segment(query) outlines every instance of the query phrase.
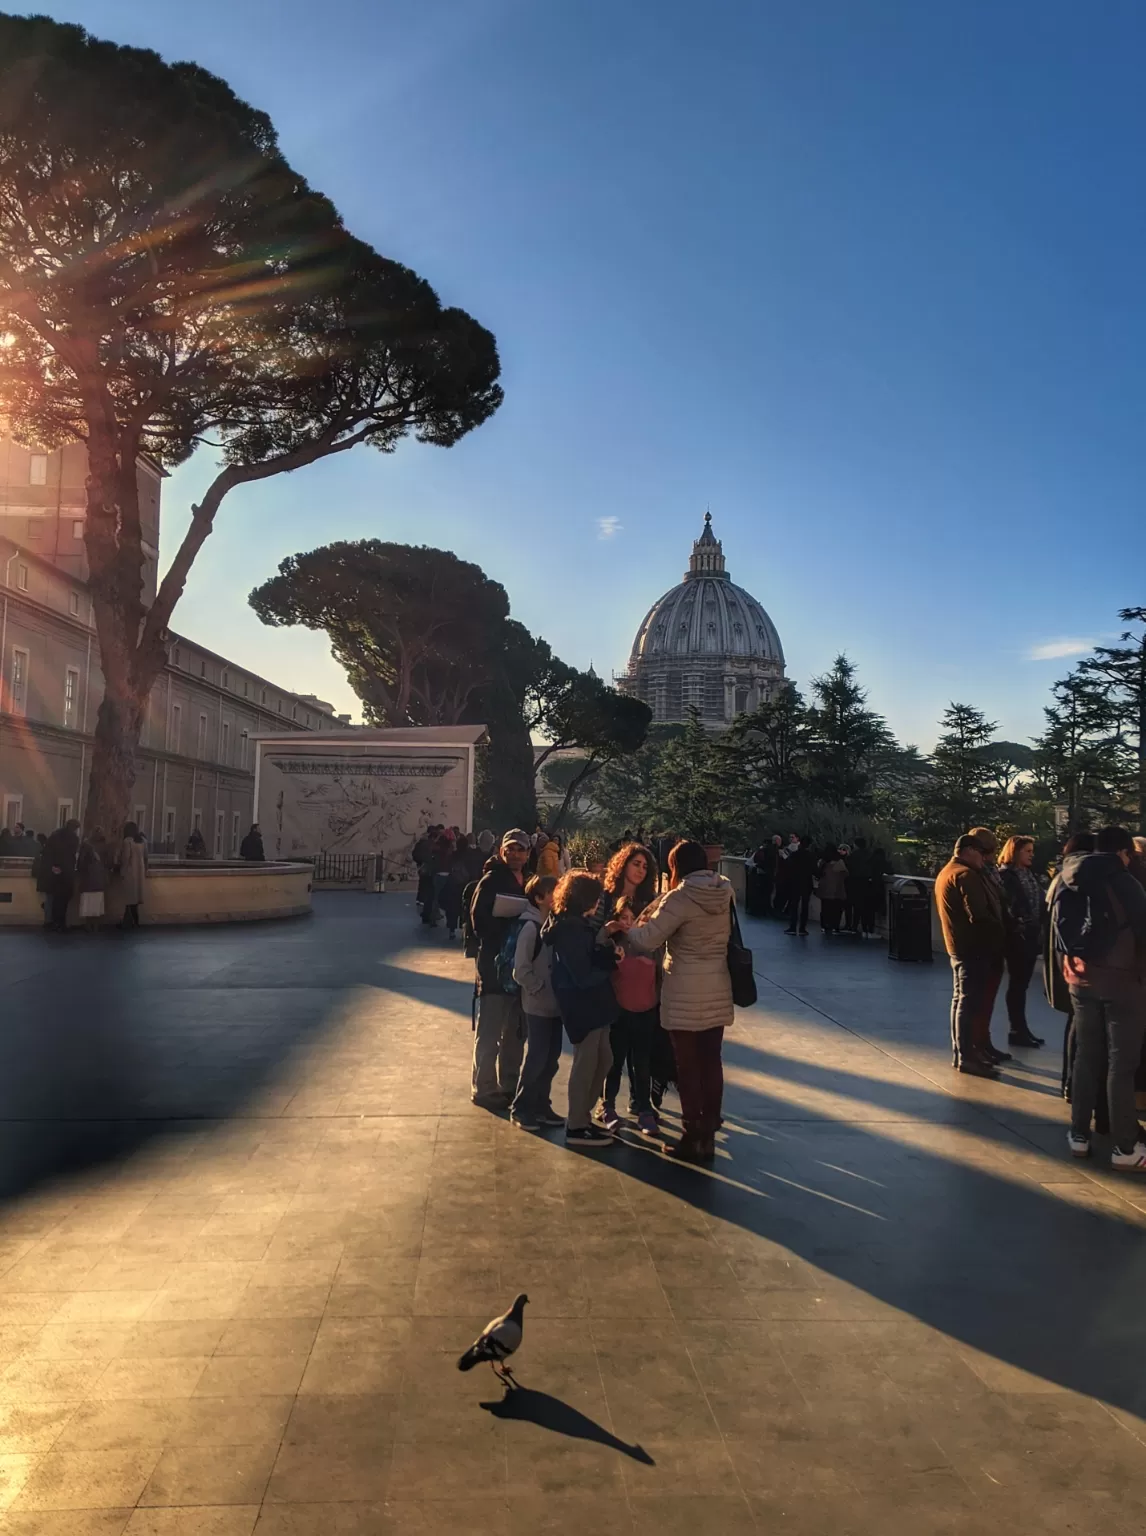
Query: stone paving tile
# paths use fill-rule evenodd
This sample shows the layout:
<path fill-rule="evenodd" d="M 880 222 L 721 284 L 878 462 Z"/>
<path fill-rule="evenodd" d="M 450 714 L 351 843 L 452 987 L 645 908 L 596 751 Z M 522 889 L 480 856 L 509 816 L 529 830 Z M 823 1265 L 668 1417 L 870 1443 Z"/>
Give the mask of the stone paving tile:
<path fill-rule="evenodd" d="M 127 1087 L 101 1062 L 42 1064 L 30 1037 L 0 1041 L 0 1082 L 34 1085 L 0 1120 L 6 1167 L 24 1169 L 0 1218 L 0 1536 L 437 1536 L 676 1532 L 976 1533 L 995 1526 L 1126 1531 L 1146 1518 L 1146 1409 L 1138 1252 L 1146 1195 L 1101 1166 L 1067 1161 L 1053 1050 L 1016 1062 L 996 1085 L 953 1079 L 945 1058 L 946 968 L 891 967 L 875 946 L 792 946 L 769 925 L 749 923 L 762 1000 L 728 1035 L 726 1120 L 713 1172 L 672 1168 L 634 1134 L 601 1159 L 568 1154 L 557 1137 L 523 1135 L 468 1104 L 469 968 L 456 949 L 414 932 L 407 898 L 319 897 L 313 922 L 257 929 L 141 935 L 124 945 L 44 949 L 39 935 L 4 935 L 22 1016 L 66 1008 L 77 987 L 108 1031 L 130 1031 L 134 1077 Z M 525 1390 L 510 1404 L 486 1369 L 459 1378 L 456 1356 L 520 1288 L 532 1297 L 518 1373 Z M 1054 1022 L 1031 994 L 1036 1030 L 1055 1040 Z"/>

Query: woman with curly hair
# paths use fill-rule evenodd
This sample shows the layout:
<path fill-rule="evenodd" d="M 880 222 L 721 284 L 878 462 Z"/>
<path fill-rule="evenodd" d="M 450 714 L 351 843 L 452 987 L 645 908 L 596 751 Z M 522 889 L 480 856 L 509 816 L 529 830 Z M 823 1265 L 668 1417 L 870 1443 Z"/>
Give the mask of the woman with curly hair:
<path fill-rule="evenodd" d="M 627 1066 L 630 1093 L 629 1112 L 637 1117 L 638 1128 L 644 1135 L 654 1135 L 658 1124 L 651 1096 L 652 1052 L 658 1021 L 658 970 L 656 961 L 646 955 L 630 954 L 621 961 L 613 975 L 613 984 L 620 1010 L 609 1035 L 613 1061 L 605 1081 L 599 1117 L 608 1130 L 614 1131 L 623 1123 L 615 1105 L 623 1074 Z M 637 842 L 627 842 L 612 857 L 602 878 L 603 894 L 596 920 L 598 926 L 626 911 L 634 921 L 649 907 L 657 894 L 657 866 L 651 850 Z"/>

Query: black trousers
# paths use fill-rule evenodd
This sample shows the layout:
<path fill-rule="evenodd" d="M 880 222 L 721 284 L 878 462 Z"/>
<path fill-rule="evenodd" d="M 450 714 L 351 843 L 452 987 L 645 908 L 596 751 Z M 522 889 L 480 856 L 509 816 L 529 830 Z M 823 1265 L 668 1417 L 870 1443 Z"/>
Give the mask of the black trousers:
<path fill-rule="evenodd" d="M 821 926 L 824 932 L 839 933 L 845 904 L 843 899 L 821 898 Z"/>
<path fill-rule="evenodd" d="M 790 896 L 787 910 L 789 917 L 789 931 L 807 932 L 811 891 L 806 892 L 794 893 Z"/>
<path fill-rule="evenodd" d="M 1029 986 L 1040 951 L 1039 935 L 1035 934 L 1033 942 L 1018 938 L 1011 940 L 1006 949 L 1007 986 L 1005 996 L 1010 1032 L 1024 1035 L 1029 1029 L 1026 1018 L 1026 999 Z"/>
<path fill-rule="evenodd" d="M 630 1090 L 630 1107 L 634 1113 L 651 1111 L 651 1059 L 654 1031 L 660 1010 L 655 1008 L 642 1012 L 621 1012 L 609 1031 L 613 1062 L 606 1077 L 603 1095 L 606 1102 L 614 1102 L 621 1084 L 623 1070 L 627 1064 Z"/>
<path fill-rule="evenodd" d="M 68 907 L 73 891 L 73 881 L 69 878 L 55 879 L 49 889 L 49 906 L 50 926 L 61 931 L 66 929 Z"/>

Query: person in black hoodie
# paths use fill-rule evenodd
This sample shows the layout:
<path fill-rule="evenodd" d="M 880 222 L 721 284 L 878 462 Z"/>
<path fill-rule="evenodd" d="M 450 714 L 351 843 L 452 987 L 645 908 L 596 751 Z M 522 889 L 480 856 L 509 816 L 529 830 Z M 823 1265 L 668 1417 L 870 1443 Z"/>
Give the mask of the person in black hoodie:
<path fill-rule="evenodd" d="M 810 837 L 801 835 L 795 851 L 789 851 L 786 866 L 788 888 L 790 924 L 784 932 L 789 935 L 807 936 L 810 899 L 814 888 L 815 872 L 815 861 Z"/>
<path fill-rule="evenodd" d="M 471 899 L 470 920 L 478 948 L 476 957 L 478 1006 L 471 1078 L 471 1102 L 488 1109 L 508 1109 L 516 1093 L 524 1050 L 525 1030 L 520 994 L 506 992 L 498 972 L 498 958 L 519 917 L 529 906 L 524 894 L 524 872 L 530 851 L 529 834 L 519 828 L 505 832 L 498 855 L 490 859 Z"/>
<path fill-rule="evenodd" d="M 592 1111 L 600 1096 L 613 1059 L 609 1032 L 620 1011 L 611 977 L 619 957 L 613 938 L 621 924 L 612 919 L 597 931 L 590 921 L 602 897 L 602 882 L 592 875 L 572 871 L 561 879 L 553 896 L 553 918 L 544 931 L 543 940 L 553 948 L 551 982 L 566 1032 L 575 1049 L 568 1086 L 568 1107 L 565 1142 L 597 1149 L 613 1142 L 612 1131 L 592 1124 Z"/>
<path fill-rule="evenodd" d="M 1106 1057 L 1106 1085 L 1114 1147 L 1110 1166 L 1126 1171 L 1146 1172 L 1146 1145 L 1140 1141 L 1133 1082 L 1146 1036 L 1146 894 L 1127 868 L 1135 848 L 1130 834 L 1121 827 L 1106 827 L 1096 835 L 1096 852 L 1066 857 L 1052 900 L 1051 920 L 1073 1006 L 1076 1047 L 1072 1086 L 1069 1149 L 1077 1158 L 1089 1155 L 1091 1121 L 1100 1095 L 1104 1052 Z"/>
<path fill-rule="evenodd" d="M 48 836 L 42 855 L 42 866 L 45 889 L 49 897 L 50 927 L 59 932 L 66 931 L 68 906 L 73 893 L 80 842 L 80 821 L 72 819 Z"/>

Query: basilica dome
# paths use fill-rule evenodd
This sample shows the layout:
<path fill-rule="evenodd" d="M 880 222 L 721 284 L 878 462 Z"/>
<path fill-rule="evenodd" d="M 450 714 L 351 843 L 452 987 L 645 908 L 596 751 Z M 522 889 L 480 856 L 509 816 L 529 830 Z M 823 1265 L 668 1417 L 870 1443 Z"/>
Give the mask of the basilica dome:
<path fill-rule="evenodd" d="M 733 583 L 727 571 L 722 546 L 712 531 L 711 515 L 706 513 L 703 531 L 695 542 L 684 581 L 660 597 L 642 621 L 633 644 L 626 675 L 618 681 L 625 691 L 644 699 L 652 708 L 655 722 L 686 720 L 690 707 L 697 707 L 705 723 L 716 729 L 730 724 L 736 715 L 770 698 L 784 677 L 784 657 L 777 630 L 765 610 L 751 594 Z"/>

